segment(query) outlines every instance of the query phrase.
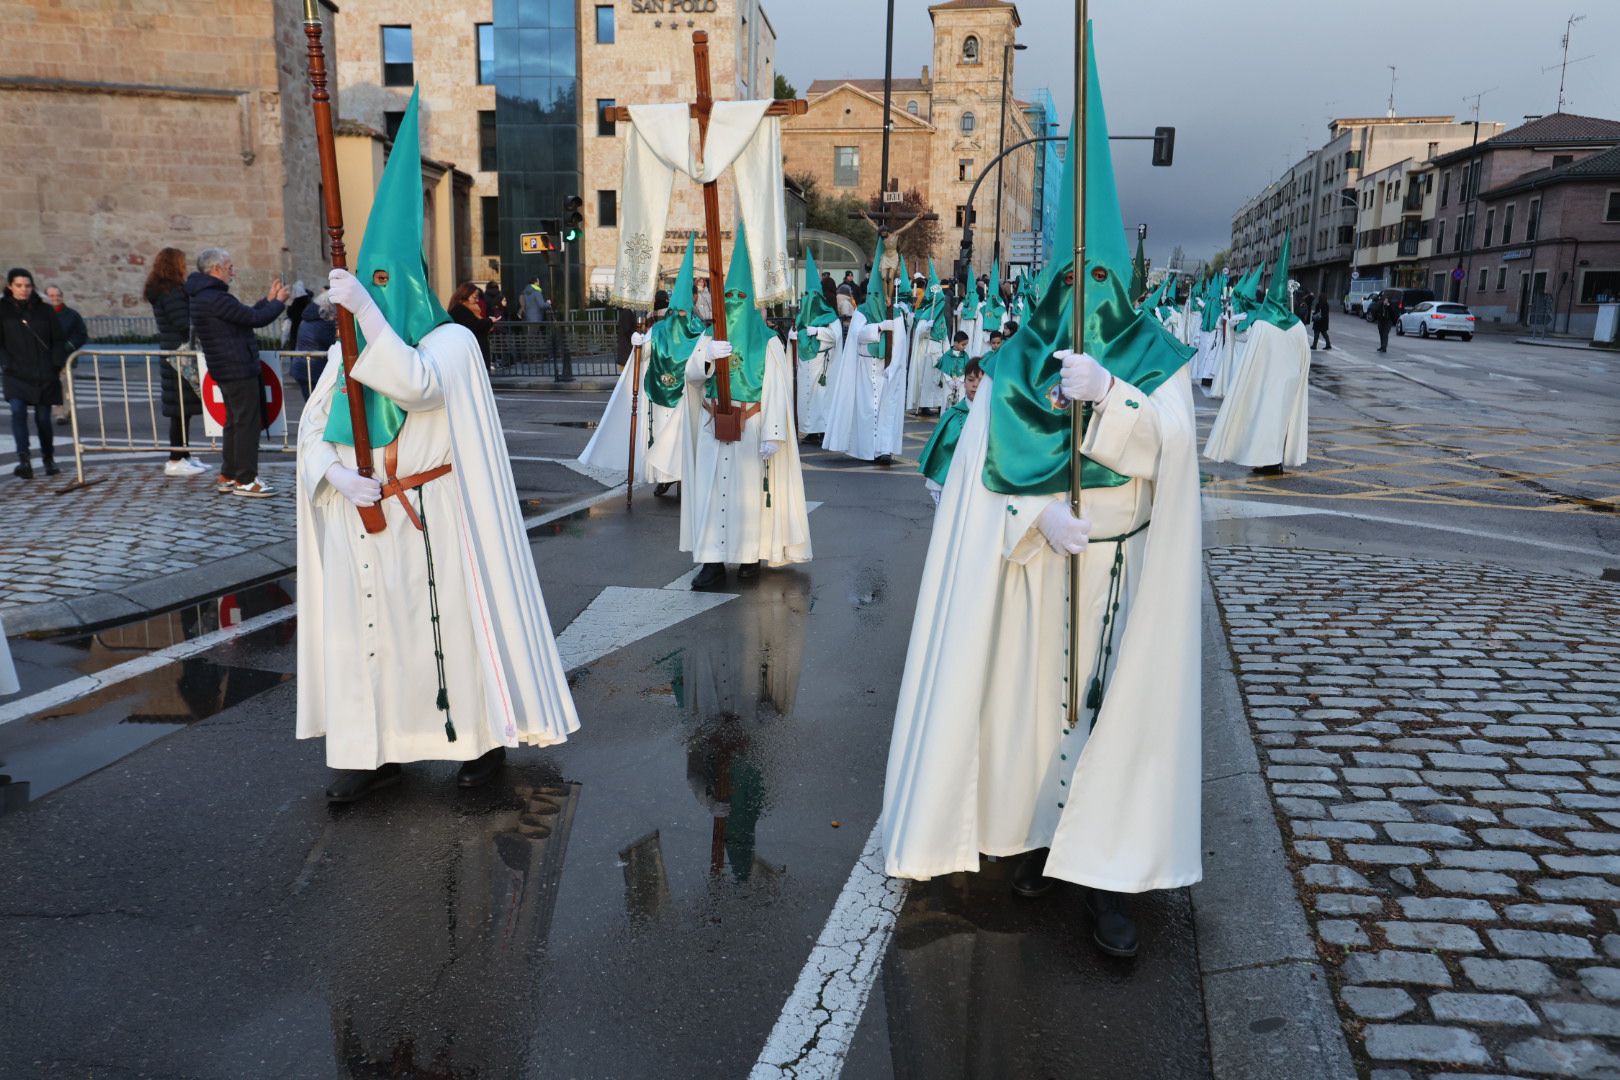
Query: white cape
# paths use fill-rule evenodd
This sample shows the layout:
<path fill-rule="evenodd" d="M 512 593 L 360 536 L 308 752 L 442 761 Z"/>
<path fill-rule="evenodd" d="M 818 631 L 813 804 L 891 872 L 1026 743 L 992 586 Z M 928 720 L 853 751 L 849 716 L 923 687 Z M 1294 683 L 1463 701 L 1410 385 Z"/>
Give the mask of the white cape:
<path fill-rule="evenodd" d="M 1068 560 L 1054 553 L 1033 524 L 1053 496 L 1011 497 L 990 492 L 981 481 L 988 443 L 990 378 L 982 383 L 962 433 L 935 518 L 896 712 L 881 817 L 888 874 L 919 879 L 979 868 L 981 853 L 999 856 L 1050 845 L 1045 874 L 1107 890 L 1130 892 L 1184 886 L 1200 878 L 1200 524 L 1196 434 L 1189 374 L 1184 366 L 1147 399 L 1135 388 L 1118 381 L 1087 435 L 1086 454 L 1133 479 L 1124 486 L 1085 492 L 1084 506 L 1097 536 L 1151 522 L 1124 543 L 1124 585 L 1111 671 L 1099 715 L 1088 737 L 1085 721 L 1064 735 Z M 1081 672 L 1091 671 L 1116 545 L 1095 541 L 1081 561 L 1083 608 Z"/>
<path fill-rule="evenodd" d="M 931 338 L 933 320 L 919 319 L 913 331 L 909 354 L 910 368 L 907 407 L 912 410 L 923 408 L 941 409 L 950 404 L 947 382 L 939 367 L 939 362 L 946 350 L 944 343 Z"/>
<path fill-rule="evenodd" d="M 1219 326 L 1215 329 L 1206 331 L 1201 329 L 1195 330 L 1197 353 L 1193 361 L 1195 379 L 1200 382 L 1213 379 L 1219 361 L 1222 336 Z"/>
<path fill-rule="evenodd" d="M 691 434 L 685 438 L 684 478 L 680 510 L 680 551 L 692 553 L 695 562 L 738 564 L 762 562 L 774 567 L 811 560 L 810 534 L 796 432 L 792 415 L 792 388 L 785 348 L 773 335 L 768 344 L 759 412 L 747 421 L 740 441 L 722 444 L 713 437 L 713 421 L 703 408 L 703 379 L 707 376 L 708 335 L 700 338 L 689 360 L 682 422 Z M 779 448 L 767 462 L 759 457 L 762 442 L 775 441 Z"/>
<path fill-rule="evenodd" d="M 1285 331 L 1267 322 L 1251 323 L 1244 358 L 1213 425 L 1204 451 L 1206 458 L 1254 467 L 1277 465 L 1296 467 L 1307 461 L 1308 427 L 1308 381 L 1311 353 L 1304 325 L 1297 323 Z"/>
<path fill-rule="evenodd" d="M 476 340 L 466 328 L 447 323 L 431 330 L 413 350 L 392 334 L 369 343 L 355 365 L 355 378 L 392 399 L 411 414 L 399 437 L 400 472 L 410 475 L 448 460 L 453 470 L 420 488 L 428 512 L 448 685 L 458 741 L 447 742 L 435 700 L 429 595 L 415 568 L 425 565 L 423 535 L 410 524 L 397 497 L 384 500 L 389 529 L 372 537 L 363 532 L 355 508 L 323 479 L 331 463 L 354 464 L 353 449 L 322 438 L 342 357 L 337 345 L 303 415 L 297 461 L 298 738 L 328 736 L 328 763 L 341 768 L 370 768 L 389 760 L 467 759 L 495 746 L 560 744 L 579 725 L 524 531 L 498 412 Z M 374 454 L 380 477 L 385 455 L 380 446 Z"/>
<path fill-rule="evenodd" d="M 886 367 L 882 358 L 867 356 L 863 347 L 877 339 L 872 335 L 882 333 L 867 323 L 865 315 L 858 309 L 851 321 L 828 381 L 829 404 L 822 448 L 870 462 L 880 456 L 900 454 L 903 449 L 908 341 L 903 329 L 893 334 L 895 354 Z"/>
<path fill-rule="evenodd" d="M 660 440 L 680 439 L 685 429 L 675 421 L 679 410 L 651 404 L 644 389 L 634 392 L 636 366 L 633 356 L 627 359 L 595 431 L 578 459 L 582 464 L 624 475 L 628 475 L 631 401 L 636 401 L 636 483 L 680 481 L 678 447 L 659 447 Z M 646 360 L 645 354 L 639 371 L 645 378 Z"/>
<path fill-rule="evenodd" d="M 818 352 L 813 358 L 799 354 L 797 371 L 799 408 L 797 429 L 800 436 L 825 432 L 830 398 L 830 370 L 841 349 L 842 337 L 842 323 L 835 320 L 824 326 L 816 328 Z"/>
<path fill-rule="evenodd" d="M 1237 316 L 1233 316 L 1227 320 L 1217 358 L 1211 386 L 1206 391 L 1209 397 L 1224 398 L 1230 391 L 1247 353 L 1250 338 L 1246 327 L 1239 328 Z"/>

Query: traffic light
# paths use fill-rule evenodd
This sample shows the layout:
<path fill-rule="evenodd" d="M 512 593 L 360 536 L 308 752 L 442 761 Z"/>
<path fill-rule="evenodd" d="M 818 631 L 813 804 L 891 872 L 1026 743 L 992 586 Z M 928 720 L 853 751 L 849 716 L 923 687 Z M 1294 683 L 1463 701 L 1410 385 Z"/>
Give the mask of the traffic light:
<path fill-rule="evenodd" d="M 578 241 L 582 237 L 584 223 L 583 210 L 583 199 L 578 195 L 571 195 L 566 198 L 564 206 L 564 240 L 568 242 Z"/>
<path fill-rule="evenodd" d="M 1152 166 L 1167 167 L 1172 165 L 1173 160 L 1175 136 L 1175 128 L 1170 126 L 1157 126 L 1153 139 Z"/>

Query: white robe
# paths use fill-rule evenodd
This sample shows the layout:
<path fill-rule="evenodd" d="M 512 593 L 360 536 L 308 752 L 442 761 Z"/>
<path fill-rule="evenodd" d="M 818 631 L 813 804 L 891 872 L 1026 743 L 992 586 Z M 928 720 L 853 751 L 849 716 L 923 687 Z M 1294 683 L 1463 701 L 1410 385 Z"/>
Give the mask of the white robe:
<path fill-rule="evenodd" d="M 1054 552 L 1036 527 L 1037 516 L 1058 496 L 1005 496 L 988 491 L 981 480 L 988 442 L 991 379 L 985 378 L 968 415 L 935 519 L 897 707 L 881 817 L 888 874 L 919 879 L 979 868 L 980 853 L 1001 856 L 1049 846 L 1046 875 L 1113 891 L 1134 892 L 1188 885 L 1200 878 L 1200 532 L 1196 434 L 1189 376 L 1185 366 L 1150 396 L 1118 380 L 1089 428 L 1083 452 L 1130 479 L 1122 486 L 1084 491 L 1082 505 L 1097 540 L 1080 559 L 1083 618 L 1079 669 L 1090 682 L 1117 544 L 1099 541 L 1152 523 L 1124 542 L 1123 582 L 1104 703 L 1088 736 L 1089 709 L 1075 729 L 1065 733 L 1068 560 Z"/>
<path fill-rule="evenodd" d="M 595 431 L 578 459 L 583 464 L 628 475 L 631 399 L 636 400 L 636 483 L 679 482 L 680 447 L 660 446 L 660 441 L 678 440 L 685 430 L 675 421 L 680 410 L 651 403 L 643 388 L 635 387 L 636 364 L 633 357 L 628 357 Z M 645 379 L 647 358 L 645 345 L 640 372 Z"/>
<path fill-rule="evenodd" d="M 811 560 L 809 524 L 792 411 L 792 388 L 785 348 L 774 336 L 768 346 L 759 413 L 747 420 L 740 441 L 722 444 L 713 437 L 713 420 L 702 407 L 703 383 L 712 368 L 707 359 L 709 338 L 703 336 L 696 345 L 686 368 L 688 392 L 684 396 L 684 423 L 693 435 L 687 436 L 680 521 L 680 551 L 692 553 L 695 563 L 744 564 L 762 561 L 773 567 Z M 780 447 L 767 463 L 760 458 L 761 442 L 774 441 Z M 769 507 L 764 488 L 769 479 Z"/>
<path fill-rule="evenodd" d="M 829 371 L 842 345 L 842 324 L 836 320 L 816 329 L 818 352 L 814 357 L 799 356 L 798 379 L 798 431 L 800 435 L 819 434 L 825 431 L 829 400 Z"/>
<path fill-rule="evenodd" d="M 939 368 L 939 362 L 946 350 L 945 344 L 931 338 L 933 320 L 919 319 L 913 332 L 910 350 L 910 368 L 908 402 L 908 409 L 942 409 L 948 406 L 947 380 Z"/>
<path fill-rule="evenodd" d="M 1311 353 L 1304 325 L 1297 322 L 1285 331 L 1269 323 L 1250 321 L 1247 351 L 1213 425 L 1204 452 L 1207 458 L 1253 467 L 1277 465 L 1296 467 L 1307 461 L 1308 427 L 1308 381 Z"/>
<path fill-rule="evenodd" d="M 1246 328 L 1239 328 L 1239 321 L 1235 315 L 1225 320 L 1223 338 L 1218 354 L 1211 386 L 1206 391 L 1209 397 L 1223 398 L 1230 392 L 1247 352 L 1249 336 Z"/>
<path fill-rule="evenodd" d="M 355 365 L 354 378 L 398 403 L 410 415 L 398 438 L 398 471 L 407 477 L 450 462 L 453 471 L 420 487 L 433 554 L 450 713 L 459 738 L 448 742 L 436 700 L 438 689 L 423 533 L 414 528 L 397 497 L 383 500 L 387 530 L 366 534 L 354 506 L 324 479 L 333 462 L 354 467 L 354 448 L 326 442 L 323 436 L 342 356 L 335 345 L 301 420 L 297 458 L 298 632 L 297 736 L 327 738 L 327 763 L 335 768 L 372 769 L 390 761 L 469 760 L 499 746 L 562 743 L 579 725 L 523 529 L 499 416 L 476 341 L 465 327 L 448 324 L 434 328 L 412 349 L 391 334 L 369 343 Z M 377 447 L 374 461 L 382 477 L 385 450 Z"/>
<path fill-rule="evenodd" d="M 894 356 L 886 366 L 882 358 L 867 355 L 864 346 L 876 341 L 881 332 L 867 323 L 863 312 L 855 312 L 829 378 L 829 406 L 822 448 L 869 462 L 885 455 L 899 455 L 903 448 L 908 343 L 904 331 L 894 332 Z"/>
<path fill-rule="evenodd" d="M 1195 379 L 1200 382 L 1213 379 L 1220 358 L 1221 334 L 1219 326 L 1207 331 L 1200 329 L 1196 331 L 1196 343 L 1198 351 L 1193 361 Z"/>

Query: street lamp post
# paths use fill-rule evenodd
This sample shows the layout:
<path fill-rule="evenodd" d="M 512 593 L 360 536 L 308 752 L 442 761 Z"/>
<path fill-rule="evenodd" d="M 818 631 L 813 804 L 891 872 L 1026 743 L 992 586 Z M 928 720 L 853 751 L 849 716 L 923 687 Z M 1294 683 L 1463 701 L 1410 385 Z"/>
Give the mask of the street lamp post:
<path fill-rule="evenodd" d="M 1008 78 L 1011 52 L 1027 50 L 1025 45 L 1009 42 L 1004 45 L 1002 70 L 998 143 L 997 185 L 993 248 L 993 263 L 999 266 L 1001 257 L 1001 233 L 1003 190 L 1003 172 L 1005 160 L 1005 132 L 1008 92 Z"/>

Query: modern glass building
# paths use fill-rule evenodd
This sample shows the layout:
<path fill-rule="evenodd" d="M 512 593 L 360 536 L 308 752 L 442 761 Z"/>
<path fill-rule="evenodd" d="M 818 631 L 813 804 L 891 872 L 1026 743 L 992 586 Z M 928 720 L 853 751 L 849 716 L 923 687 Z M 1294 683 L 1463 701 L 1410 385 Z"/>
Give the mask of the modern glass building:
<path fill-rule="evenodd" d="M 1032 224 L 1033 231 L 1042 238 L 1042 251 L 1045 260 L 1052 257 L 1062 170 L 1061 142 L 1052 141 L 1036 145 Z M 1024 112 L 1032 130 L 1038 137 L 1062 134 L 1056 107 L 1049 90 L 1043 87 L 1029 92 Z"/>
<path fill-rule="evenodd" d="M 579 252 L 570 252 L 570 281 L 565 289 L 563 252 L 546 254 L 521 251 L 522 234 L 545 232 L 557 237 L 565 198 L 583 192 L 580 157 L 581 133 L 576 0 L 493 0 L 493 20 L 496 145 L 500 258 L 504 288 L 513 296 L 536 275 L 559 308 L 566 292 L 577 301 L 583 294 Z"/>

